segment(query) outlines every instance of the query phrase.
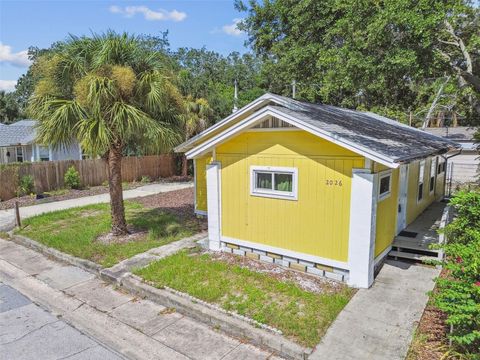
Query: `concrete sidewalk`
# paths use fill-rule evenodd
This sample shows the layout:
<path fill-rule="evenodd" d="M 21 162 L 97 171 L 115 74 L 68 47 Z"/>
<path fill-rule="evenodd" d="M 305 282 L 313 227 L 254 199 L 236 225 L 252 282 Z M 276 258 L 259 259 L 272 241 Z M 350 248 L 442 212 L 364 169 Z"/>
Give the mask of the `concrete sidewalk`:
<path fill-rule="evenodd" d="M 408 351 L 414 331 L 426 305 L 428 299 L 427 292 L 433 289 L 434 285 L 433 279 L 440 274 L 438 269 L 397 261 L 387 261 L 378 275 L 373 286 L 369 289 L 362 289 L 358 291 L 333 323 L 320 343 L 309 358 L 316 360 L 324 359 L 337 360 L 404 360 Z"/>
<path fill-rule="evenodd" d="M 23 294 L 32 301 L 94 340 L 103 347 L 110 348 L 129 359 L 220 359 L 224 360 L 243 359 L 275 359 L 272 354 L 228 336 L 194 320 L 155 303 L 118 291 L 113 287 L 98 279 L 92 274 L 73 266 L 61 264 L 31 250 L 12 242 L 0 239 L 0 281 Z M 20 350 L 13 346 L 8 349 L 12 354 Z"/>
<path fill-rule="evenodd" d="M 30 206 L 20 208 L 20 214 L 21 218 L 26 218 L 48 212 L 82 206 L 101 203 L 108 203 L 110 199 L 109 193 L 103 194 L 83 197 L 79 198 L 60 201 L 56 201 Z M 128 199 L 152 195 L 192 187 L 193 183 L 177 182 L 178 183 L 173 182 L 171 183 L 158 183 L 145 185 L 134 189 L 123 191 L 124 199 Z M 13 229 L 15 222 L 14 209 L 9 209 L 7 210 L 0 210 L 0 231 L 7 231 Z"/>

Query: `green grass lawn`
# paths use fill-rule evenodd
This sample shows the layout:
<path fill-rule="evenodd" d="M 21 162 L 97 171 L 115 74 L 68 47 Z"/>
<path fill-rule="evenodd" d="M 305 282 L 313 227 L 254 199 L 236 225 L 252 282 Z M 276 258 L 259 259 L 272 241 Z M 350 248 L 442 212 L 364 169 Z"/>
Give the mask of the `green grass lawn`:
<path fill-rule="evenodd" d="M 148 250 L 180 239 L 193 234 L 199 230 L 198 225 L 194 220 L 182 220 L 171 214 L 158 209 L 146 209 L 140 204 L 132 202 L 125 202 L 127 223 L 135 229 L 147 231 L 144 235 L 140 236 L 129 242 L 108 244 L 95 241 L 100 235 L 108 233 L 111 225 L 110 214 L 110 206 L 106 204 L 91 205 L 48 213 L 23 220 L 23 228 L 16 233 L 26 236 L 43 244 L 74 256 L 94 261 L 105 267 L 109 267 L 121 261 L 134 255 Z"/>
<path fill-rule="evenodd" d="M 301 344 L 312 347 L 317 344 L 331 323 L 347 303 L 353 294 L 352 290 L 345 286 L 339 286 L 338 291 L 334 291 L 327 294 L 317 294 L 303 290 L 293 283 L 280 281 L 268 275 L 253 271 L 236 265 L 232 266 L 223 261 L 214 260 L 207 254 L 190 253 L 185 250 L 174 255 L 155 262 L 144 268 L 136 270 L 135 273 L 158 287 L 167 286 L 186 293 L 208 302 L 218 304 L 227 310 L 231 310 L 281 330 L 285 336 L 291 338 Z"/>

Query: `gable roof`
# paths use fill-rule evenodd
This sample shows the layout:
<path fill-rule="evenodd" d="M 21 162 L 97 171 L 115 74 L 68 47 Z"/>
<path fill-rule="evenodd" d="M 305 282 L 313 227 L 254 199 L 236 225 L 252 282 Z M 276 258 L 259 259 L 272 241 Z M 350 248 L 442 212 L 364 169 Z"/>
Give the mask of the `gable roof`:
<path fill-rule="evenodd" d="M 35 135 L 35 128 L 36 120 L 22 120 L 15 123 L 9 125 L 5 125 L 0 127 L 0 147 L 20 145 L 26 145 L 34 141 Z"/>
<path fill-rule="evenodd" d="M 186 151 L 188 156 L 196 156 L 195 148 L 205 148 L 209 143 L 213 146 L 222 133 L 229 133 L 233 135 L 232 130 L 237 127 L 239 131 L 245 129 L 237 124 L 255 121 L 255 114 L 261 114 L 265 115 L 265 111 L 300 128 L 386 165 L 395 167 L 402 163 L 459 148 L 459 144 L 427 133 L 373 113 L 356 111 L 328 105 L 308 103 L 273 94 L 266 94 L 255 101 L 176 148 L 176 151 Z"/>

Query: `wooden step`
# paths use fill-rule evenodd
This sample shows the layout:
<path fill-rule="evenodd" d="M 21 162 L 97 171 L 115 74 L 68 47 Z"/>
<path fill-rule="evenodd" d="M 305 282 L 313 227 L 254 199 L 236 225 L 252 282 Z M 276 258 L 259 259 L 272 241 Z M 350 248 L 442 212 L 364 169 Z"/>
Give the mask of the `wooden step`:
<path fill-rule="evenodd" d="M 430 244 L 425 244 L 423 245 L 415 242 L 403 240 L 396 238 L 392 244 L 392 247 L 405 248 L 403 249 L 418 250 L 433 253 L 438 253 L 439 251 L 440 250 L 432 249 L 431 249 L 427 246 Z"/>
<path fill-rule="evenodd" d="M 410 253 L 398 251 L 389 251 L 389 256 L 401 258 L 418 261 L 433 260 L 437 260 L 438 258 L 437 257 L 421 255 L 419 254 Z"/>

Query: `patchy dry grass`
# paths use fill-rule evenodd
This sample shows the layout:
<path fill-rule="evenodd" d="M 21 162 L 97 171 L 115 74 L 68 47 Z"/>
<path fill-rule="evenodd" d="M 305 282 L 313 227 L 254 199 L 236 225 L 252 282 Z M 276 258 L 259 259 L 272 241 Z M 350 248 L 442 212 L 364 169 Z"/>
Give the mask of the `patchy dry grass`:
<path fill-rule="evenodd" d="M 127 258 L 148 250 L 180 239 L 193 234 L 198 231 L 198 224 L 190 218 L 186 219 L 174 215 L 161 209 L 148 209 L 137 203 L 125 202 L 127 222 L 131 228 L 139 233 L 130 241 L 104 243 L 96 239 L 109 232 L 111 224 L 110 215 L 110 208 L 108 204 L 99 204 L 53 212 L 44 214 L 24 220 L 24 227 L 16 233 L 33 239 L 45 245 L 74 256 L 90 260 L 98 263 L 105 267 L 109 267 Z"/>
<path fill-rule="evenodd" d="M 142 269 L 136 270 L 136 274 L 158 287 L 167 286 L 186 293 L 208 302 L 218 304 L 225 309 L 233 311 L 274 327 L 282 331 L 284 335 L 301 344 L 312 347 L 316 345 L 324 334 L 329 326 L 353 295 L 353 290 L 343 285 L 337 287 L 335 291 L 330 291 L 323 293 L 315 293 L 307 291 L 290 281 L 282 281 L 269 275 L 213 258 L 210 254 L 183 251 L 153 263 Z"/>

